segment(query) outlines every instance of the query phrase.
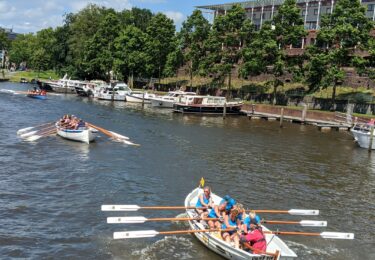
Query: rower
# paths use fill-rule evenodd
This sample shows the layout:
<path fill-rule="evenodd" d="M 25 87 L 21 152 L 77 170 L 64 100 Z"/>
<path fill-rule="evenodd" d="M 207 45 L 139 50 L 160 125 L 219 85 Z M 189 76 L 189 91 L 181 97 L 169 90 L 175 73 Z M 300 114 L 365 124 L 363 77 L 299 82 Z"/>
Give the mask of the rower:
<path fill-rule="evenodd" d="M 206 186 L 205 186 L 203 190 L 204 191 L 203 193 L 199 195 L 196 205 L 197 208 L 200 208 L 205 207 L 205 209 L 196 209 L 201 218 L 206 218 L 208 215 L 208 208 L 213 208 L 214 206 L 211 195 L 211 191 L 210 187 Z"/>
<path fill-rule="evenodd" d="M 262 230 L 262 229 L 261 225 L 251 224 L 250 223 L 250 228 L 249 232 L 245 235 L 241 235 L 240 238 L 240 242 L 243 243 L 250 243 L 250 244 L 253 248 L 264 252 L 267 248 L 267 244 L 265 236 Z"/>
<path fill-rule="evenodd" d="M 227 214 L 229 214 L 230 210 L 236 205 L 236 201 L 228 195 L 225 195 L 223 199 L 220 203 L 220 204 L 225 203 L 226 203 L 226 207 L 225 209 Z"/>
<path fill-rule="evenodd" d="M 238 233 L 237 232 L 241 227 L 241 221 L 239 213 L 240 212 L 236 209 L 232 209 L 229 214 L 230 215 L 225 215 L 224 220 L 224 222 L 221 227 L 223 229 L 228 229 L 232 228 L 234 230 L 228 231 L 224 231 L 222 234 L 223 239 L 228 243 L 234 242 L 235 246 L 235 248 L 239 249 L 239 244 L 240 238 Z"/>
<path fill-rule="evenodd" d="M 261 223 L 261 218 L 254 212 L 256 211 L 250 211 L 248 216 L 246 216 L 243 220 L 243 227 L 242 227 L 245 233 L 247 233 L 250 228 L 251 224 L 258 225 L 262 224 Z"/>
<path fill-rule="evenodd" d="M 224 219 L 226 208 L 226 202 L 225 202 L 218 205 L 214 205 L 214 206 L 210 211 L 207 217 L 210 218 L 217 218 L 220 220 L 210 220 L 207 222 L 210 228 L 212 229 L 217 228 L 219 229 L 221 227 L 221 223 L 225 220 Z"/>

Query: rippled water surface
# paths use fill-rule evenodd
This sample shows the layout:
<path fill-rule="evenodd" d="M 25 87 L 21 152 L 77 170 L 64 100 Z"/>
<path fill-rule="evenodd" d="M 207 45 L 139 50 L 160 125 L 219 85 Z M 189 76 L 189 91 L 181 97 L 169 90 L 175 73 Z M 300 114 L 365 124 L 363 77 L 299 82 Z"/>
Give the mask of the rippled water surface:
<path fill-rule="evenodd" d="M 251 209 L 279 209 L 302 208 L 321 209 L 320 217 L 309 217 L 262 215 L 264 219 L 319 219 L 328 221 L 327 231 L 355 232 L 356 238 L 352 241 L 290 236 L 282 238 L 298 255 L 300 259 L 375 259 L 375 194 L 375 153 L 369 155 L 367 150 L 358 148 L 346 132 L 321 133 L 315 127 L 287 124 L 281 130 L 276 122 L 250 121 L 245 117 L 230 117 L 225 120 L 218 117 L 178 116 L 169 111 L 122 103 L 101 102 L 73 96 L 50 95 L 46 101 L 30 99 L 24 96 L 5 93 L 4 89 L 25 90 L 27 85 L 0 82 L 0 257 L 5 258 L 138 259 L 222 259 L 202 245 L 192 236 L 175 236 L 113 241 L 112 231 L 156 229 L 161 231 L 181 229 L 187 227 L 181 224 L 157 223 L 110 225 L 106 223 L 106 216 L 123 216 L 127 213 L 105 213 L 100 211 L 101 204 L 182 205 L 186 195 L 196 187 L 202 175 L 215 192 L 221 195 L 230 194 Z M 136 148 L 113 142 L 102 135 L 96 142 L 89 145 L 69 141 L 53 136 L 30 143 L 20 140 L 16 134 L 18 129 L 55 120 L 65 113 L 78 115 L 87 121 L 128 136 L 142 146 Z M 174 217 L 182 212 L 154 211 L 140 211 L 128 214 L 149 217 Z M 320 232 L 323 229 L 279 226 L 268 226 L 272 229 Z"/>

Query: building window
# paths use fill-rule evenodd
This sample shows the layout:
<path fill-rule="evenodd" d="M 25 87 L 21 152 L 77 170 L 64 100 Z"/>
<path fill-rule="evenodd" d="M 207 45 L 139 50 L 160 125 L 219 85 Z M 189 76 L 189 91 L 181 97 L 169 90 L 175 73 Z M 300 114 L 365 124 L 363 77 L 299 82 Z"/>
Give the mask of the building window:
<path fill-rule="evenodd" d="M 253 17 L 255 20 L 256 16 L 256 13 L 253 13 Z"/>
<path fill-rule="evenodd" d="M 326 14 L 330 14 L 331 12 L 331 8 L 329 6 L 326 10 Z"/>
<path fill-rule="evenodd" d="M 314 9 L 314 15 L 318 15 L 318 9 Z"/>
<path fill-rule="evenodd" d="M 263 13 L 262 15 L 262 19 L 265 19 L 265 15 L 267 14 Z"/>
<path fill-rule="evenodd" d="M 368 11 L 374 11 L 374 4 L 369 4 L 368 7 Z"/>
<path fill-rule="evenodd" d="M 306 14 L 306 10 L 302 10 L 302 16 L 304 17 Z"/>

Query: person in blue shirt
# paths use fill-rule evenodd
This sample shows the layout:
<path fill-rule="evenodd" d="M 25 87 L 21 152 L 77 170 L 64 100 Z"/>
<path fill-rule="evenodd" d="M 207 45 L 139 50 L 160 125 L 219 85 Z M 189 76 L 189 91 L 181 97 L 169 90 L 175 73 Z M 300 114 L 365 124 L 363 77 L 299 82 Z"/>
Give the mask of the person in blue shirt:
<path fill-rule="evenodd" d="M 228 215 L 230 211 L 236 204 L 236 201 L 228 195 L 224 196 L 224 197 L 220 203 L 220 204 L 225 203 L 226 203 L 226 205 L 225 209 L 227 212 Z"/>
<path fill-rule="evenodd" d="M 209 213 L 208 209 L 214 207 L 214 206 L 211 195 L 211 191 L 210 187 L 206 186 L 203 190 L 203 193 L 199 195 L 196 205 L 197 209 L 196 210 L 202 219 L 207 217 Z M 200 208 L 204 208 L 205 206 L 205 209 L 198 209 Z"/>
<path fill-rule="evenodd" d="M 256 211 L 250 211 L 249 215 L 243 220 L 243 229 L 246 234 L 250 229 L 251 224 L 258 226 L 261 225 L 261 218 L 254 212 Z"/>
<path fill-rule="evenodd" d="M 239 249 L 239 234 L 236 232 L 241 228 L 241 224 L 242 224 L 238 210 L 234 208 L 230 211 L 229 215 L 225 215 L 223 224 L 222 224 L 221 228 L 224 229 L 233 229 L 226 231 L 222 232 L 222 236 L 224 240 L 229 244 L 232 240 L 235 244 L 235 248 Z"/>

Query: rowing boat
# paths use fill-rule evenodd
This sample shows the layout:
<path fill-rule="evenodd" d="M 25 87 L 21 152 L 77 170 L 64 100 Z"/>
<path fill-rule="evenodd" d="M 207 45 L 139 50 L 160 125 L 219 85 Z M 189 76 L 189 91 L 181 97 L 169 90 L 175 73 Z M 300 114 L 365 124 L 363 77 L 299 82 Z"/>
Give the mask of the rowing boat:
<path fill-rule="evenodd" d="M 34 93 L 29 93 L 28 92 L 27 97 L 38 99 L 42 99 L 42 100 L 46 99 L 46 95 Z"/>
<path fill-rule="evenodd" d="M 237 249 L 232 245 L 222 240 L 221 235 L 218 233 L 201 232 L 203 233 L 193 233 L 206 247 L 227 259 L 245 260 L 254 260 L 265 259 L 270 260 L 275 258 L 274 256 L 262 255 L 250 253 L 245 251 L 241 249 Z M 296 258 L 297 256 L 279 237 L 273 234 L 265 234 L 266 239 L 267 243 L 267 252 L 276 253 L 278 250 L 280 254 L 278 259 L 282 259 L 283 260 Z M 194 207 L 197 201 L 200 194 L 203 193 L 203 189 L 199 188 L 195 188 L 190 194 L 188 194 L 185 200 L 185 207 Z M 208 228 L 207 224 L 203 221 L 191 220 L 193 221 L 189 221 L 190 228 L 194 230 L 202 230 Z M 194 209 L 188 209 L 186 212 L 190 218 L 195 218 L 199 217 Z M 211 193 L 212 198 L 215 204 L 219 204 L 222 198 L 215 194 Z M 268 231 L 269 229 L 262 225 L 263 231 Z"/>
<path fill-rule="evenodd" d="M 94 141 L 96 137 L 98 134 L 98 130 L 95 129 L 90 127 L 81 127 L 77 129 L 69 129 L 60 127 L 58 123 L 56 123 L 57 134 L 62 137 L 66 139 L 67 139 L 80 142 L 84 142 L 88 144 L 93 141 Z"/>

